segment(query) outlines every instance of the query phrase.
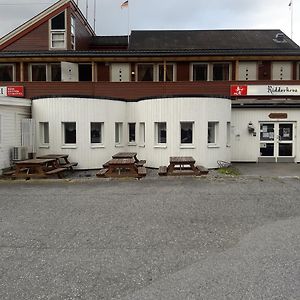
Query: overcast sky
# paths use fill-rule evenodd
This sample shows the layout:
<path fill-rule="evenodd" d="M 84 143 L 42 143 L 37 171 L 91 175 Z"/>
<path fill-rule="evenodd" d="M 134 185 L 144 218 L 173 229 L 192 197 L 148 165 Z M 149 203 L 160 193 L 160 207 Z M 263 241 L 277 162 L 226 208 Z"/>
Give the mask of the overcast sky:
<path fill-rule="evenodd" d="M 291 11 L 289 7 L 290 0 L 185 0 L 181 1 L 177 0 L 129 0 L 129 8 L 121 9 L 122 0 L 96 0 L 96 20 L 96 33 L 99 35 L 126 35 L 128 30 L 128 13 L 129 11 L 130 29 L 225 29 L 280 29 L 289 36 L 291 35 Z M 4 35 L 49 6 L 57 1 L 53 0 L 0 0 L 0 37 Z M 294 21 L 293 32 L 293 38 L 296 43 L 300 44 L 300 0 L 293 0 Z M 86 11 L 86 2 L 88 2 L 88 19 L 93 28 L 94 4 L 94 0 L 78 0 L 80 8 L 85 15 Z"/>

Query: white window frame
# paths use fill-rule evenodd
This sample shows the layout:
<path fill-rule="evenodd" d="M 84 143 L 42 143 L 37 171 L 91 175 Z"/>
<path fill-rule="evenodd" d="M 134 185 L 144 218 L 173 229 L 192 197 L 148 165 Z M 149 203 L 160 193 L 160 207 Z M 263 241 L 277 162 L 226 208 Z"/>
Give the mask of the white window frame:
<path fill-rule="evenodd" d="M 217 80 L 220 81 L 228 81 L 232 80 L 232 63 L 227 61 L 221 61 L 219 62 L 192 62 L 190 65 L 190 81 L 194 81 L 194 80 L 193 75 L 193 66 L 196 65 L 207 65 L 207 81 L 214 81 L 213 78 L 213 68 L 215 64 L 225 64 L 229 65 L 229 76 L 228 80 Z M 195 81 L 196 82 L 202 82 L 200 81 Z M 204 80 L 203 82 L 205 82 Z"/>
<path fill-rule="evenodd" d="M 219 121 L 208 121 L 207 134 L 207 143 L 208 147 L 216 147 L 218 146 L 219 132 Z M 213 142 L 210 142 L 209 139 L 208 131 L 209 131 L 210 124 L 213 124 L 214 128 L 214 138 Z"/>
<path fill-rule="evenodd" d="M 128 122 L 127 128 L 128 130 L 128 136 L 127 134 L 128 140 L 128 145 L 136 145 L 137 136 L 136 133 L 137 135 L 136 126 L 136 122 Z M 134 124 L 134 126 L 135 134 L 134 132 L 135 137 L 134 141 L 130 141 L 130 131 L 129 127 L 130 129 L 130 124 Z"/>
<path fill-rule="evenodd" d="M 161 147 L 160 146 L 166 147 L 167 143 L 167 122 L 165 121 L 163 122 L 155 122 L 154 125 L 155 134 L 154 135 L 155 140 L 154 142 L 155 146 Z M 166 141 L 164 142 L 160 142 L 159 139 L 159 124 L 165 124 L 166 136 Z"/>
<path fill-rule="evenodd" d="M 78 139 L 78 133 L 77 122 L 75 121 L 64 121 L 61 123 L 62 135 L 62 148 L 75 148 L 77 147 Z M 65 140 L 65 124 L 68 123 L 75 123 L 76 133 L 76 143 L 66 143 Z"/>
<path fill-rule="evenodd" d="M 139 125 L 139 147 L 145 147 L 145 122 L 140 122 Z"/>
<path fill-rule="evenodd" d="M 123 122 L 115 122 L 115 146 L 121 146 L 123 143 Z M 118 134 L 119 139 L 117 142 L 117 132 Z"/>
<path fill-rule="evenodd" d="M 59 14 L 58 14 L 49 19 L 49 48 L 50 50 L 54 49 L 55 50 L 59 49 L 66 50 L 67 48 L 67 44 L 66 40 L 67 34 L 67 14 L 66 10 L 64 11 L 65 17 L 65 29 L 53 29 L 52 31 L 51 24 L 51 20 L 62 13 L 61 11 Z M 60 34 L 58 33 L 63 33 L 64 35 L 64 39 L 62 40 L 64 44 L 63 47 L 54 47 L 53 44 L 53 35 L 56 34 Z"/>
<path fill-rule="evenodd" d="M 13 73 L 12 76 L 12 78 L 13 76 L 12 81 L 6 81 L 9 82 L 15 82 L 16 80 L 16 68 L 15 64 L 11 63 L 0 63 L 0 66 L 12 66 Z"/>
<path fill-rule="evenodd" d="M 193 121 L 180 121 L 180 148 L 193 148 L 194 146 L 194 134 L 195 122 Z M 182 125 L 183 124 L 185 123 L 189 123 L 192 124 L 192 143 L 182 143 L 181 131 Z"/>
<path fill-rule="evenodd" d="M 49 122 L 39 122 L 39 132 L 40 144 L 40 148 L 49 148 L 50 140 L 50 129 Z M 48 142 L 45 142 L 45 124 L 48 124 Z"/>
<path fill-rule="evenodd" d="M 92 121 L 94 122 L 90 122 L 89 133 L 90 138 L 90 142 L 91 148 L 96 148 L 105 146 L 104 145 L 104 122 L 98 121 Z M 91 138 L 92 124 L 93 123 L 101 124 L 100 125 L 100 142 L 98 143 L 93 143 Z"/>

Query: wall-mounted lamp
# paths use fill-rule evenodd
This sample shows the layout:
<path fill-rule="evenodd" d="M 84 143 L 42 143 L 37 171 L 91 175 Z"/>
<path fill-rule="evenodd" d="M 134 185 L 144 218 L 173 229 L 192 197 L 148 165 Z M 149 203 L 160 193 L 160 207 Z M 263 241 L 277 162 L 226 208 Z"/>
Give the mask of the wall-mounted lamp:
<path fill-rule="evenodd" d="M 251 135 L 256 136 L 255 128 L 252 122 L 250 121 L 248 124 L 248 130 L 249 134 L 253 134 Z"/>

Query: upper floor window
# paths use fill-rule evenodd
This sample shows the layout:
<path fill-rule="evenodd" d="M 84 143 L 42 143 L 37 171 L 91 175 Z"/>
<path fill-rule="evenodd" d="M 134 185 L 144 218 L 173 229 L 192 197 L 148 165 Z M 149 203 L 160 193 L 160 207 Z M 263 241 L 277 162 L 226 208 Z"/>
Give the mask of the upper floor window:
<path fill-rule="evenodd" d="M 174 66 L 173 64 L 169 64 L 163 65 L 165 64 L 159 64 L 158 67 L 158 81 L 174 81 Z"/>
<path fill-rule="evenodd" d="M 208 79 L 208 64 L 193 64 L 193 81 L 207 81 Z"/>
<path fill-rule="evenodd" d="M 213 72 L 212 76 L 214 81 L 223 80 L 228 80 L 230 79 L 229 72 L 229 64 L 227 63 L 216 63 L 214 64 L 213 65 Z"/>
<path fill-rule="evenodd" d="M 153 81 L 154 79 L 154 65 L 152 64 L 138 64 L 137 70 L 138 74 L 138 81 Z"/>
<path fill-rule="evenodd" d="M 65 49 L 66 47 L 66 22 L 65 11 L 64 11 L 50 20 L 50 43 L 51 47 L 49 48 L 58 49 Z"/>
<path fill-rule="evenodd" d="M 71 17 L 71 46 L 72 50 L 75 50 L 75 19 L 72 15 Z"/>
<path fill-rule="evenodd" d="M 78 67 L 78 71 L 79 81 L 92 81 L 92 64 L 79 64 Z"/>
<path fill-rule="evenodd" d="M 31 64 L 30 67 L 30 75 L 29 77 L 31 81 L 61 81 L 61 64 L 59 63 L 48 64 L 44 63 L 45 64 L 39 63 L 41 64 L 37 63 L 35 64 Z"/>
<path fill-rule="evenodd" d="M 14 65 L 10 64 L 0 64 L 0 81 L 14 81 Z"/>

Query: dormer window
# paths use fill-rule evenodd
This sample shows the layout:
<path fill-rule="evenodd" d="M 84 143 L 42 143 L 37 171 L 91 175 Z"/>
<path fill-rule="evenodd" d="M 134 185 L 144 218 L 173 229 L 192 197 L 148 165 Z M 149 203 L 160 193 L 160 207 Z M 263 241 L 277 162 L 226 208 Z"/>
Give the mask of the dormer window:
<path fill-rule="evenodd" d="M 65 11 L 64 11 L 50 20 L 50 37 L 51 49 L 65 49 L 66 47 L 66 26 L 65 22 L 66 18 L 65 15 Z"/>

